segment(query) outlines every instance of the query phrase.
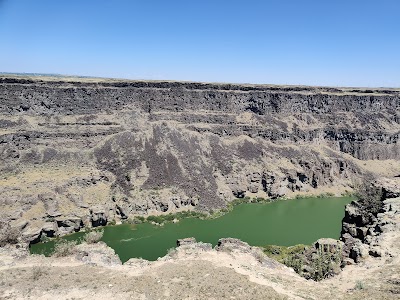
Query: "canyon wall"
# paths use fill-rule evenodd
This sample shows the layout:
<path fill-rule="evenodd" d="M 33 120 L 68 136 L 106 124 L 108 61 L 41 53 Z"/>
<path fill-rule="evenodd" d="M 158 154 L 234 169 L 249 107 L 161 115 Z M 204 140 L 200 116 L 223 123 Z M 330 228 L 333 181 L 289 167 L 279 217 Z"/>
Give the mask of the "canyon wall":
<path fill-rule="evenodd" d="M 194 83 L 190 82 L 134 81 L 121 80 L 2 76 L 0 80 L 0 202 L 2 209 L 1 218 L 22 231 L 28 240 L 37 239 L 42 232 L 47 235 L 62 234 L 78 230 L 83 226 L 97 226 L 136 215 L 164 213 L 190 209 L 205 210 L 221 208 L 236 197 L 275 197 L 324 192 L 340 193 L 351 190 L 362 177 L 374 175 L 391 177 L 399 175 L 400 91 L 395 89 L 369 89 Z"/>

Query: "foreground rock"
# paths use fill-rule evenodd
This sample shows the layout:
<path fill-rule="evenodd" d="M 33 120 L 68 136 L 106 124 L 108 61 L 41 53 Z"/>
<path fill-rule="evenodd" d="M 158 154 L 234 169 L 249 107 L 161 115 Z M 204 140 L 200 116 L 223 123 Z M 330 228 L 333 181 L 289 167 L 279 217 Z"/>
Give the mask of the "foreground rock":
<path fill-rule="evenodd" d="M 70 256 L 57 258 L 34 255 L 28 255 L 27 249 L 8 246 L 0 249 L 0 299 L 69 299 L 73 298 L 96 299 L 103 298 L 120 299 L 258 299 L 397 299 L 400 291 L 398 287 L 400 268 L 399 256 L 395 254 L 389 262 L 379 258 L 368 257 L 363 265 L 358 264 L 345 267 L 339 275 L 321 282 L 306 280 L 283 265 L 275 262 L 272 267 L 259 258 L 256 248 L 236 239 L 227 238 L 219 240 L 219 245 L 213 250 L 210 244 L 198 242 L 192 239 L 187 243 L 183 243 L 174 252 L 154 262 L 137 259 L 132 259 L 122 265 L 115 259 L 114 252 L 102 243 L 77 246 Z M 314 249 L 335 249 L 338 243 L 330 239 L 321 239 L 314 245 Z M 392 250 L 399 246 L 399 233 L 388 240 L 386 234 L 382 235 L 383 242 Z"/>
<path fill-rule="evenodd" d="M 83 262 L 87 264 L 98 266 L 113 266 L 122 265 L 121 261 L 113 249 L 109 247 L 103 242 L 99 242 L 94 244 L 88 244 L 84 243 L 76 246 L 74 250 L 74 254 L 76 259 Z"/>
<path fill-rule="evenodd" d="M 393 254 L 382 241 L 382 234 L 400 231 L 399 221 L 400 217 L 400 179 L 386 180 L 375 182 L 371 187 L 374 194 L 364 195 L 365 199 L 358 201 L 354 201 L 346 207 L 346 212 L 343 221 L 341 238 L 345 244 L 345 253 L 356 262 L 361 262 L 370 256 L 379 257 L 391 257 Z"/>

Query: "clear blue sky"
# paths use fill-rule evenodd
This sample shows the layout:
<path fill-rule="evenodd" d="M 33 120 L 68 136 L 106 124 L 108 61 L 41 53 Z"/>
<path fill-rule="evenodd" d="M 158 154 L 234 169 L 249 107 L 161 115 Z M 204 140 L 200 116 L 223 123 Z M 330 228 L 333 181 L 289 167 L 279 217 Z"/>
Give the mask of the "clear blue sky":
<path fill-rule="evenodd" d="M 236 82 L 346 86 L 400 86 L 400 0 L 317 0 L 229 1 L 119 0 L 0 0 L 0 72 L 22 72 L 53 73 L 139 79 L 161 79 L 220 82 Z"/>

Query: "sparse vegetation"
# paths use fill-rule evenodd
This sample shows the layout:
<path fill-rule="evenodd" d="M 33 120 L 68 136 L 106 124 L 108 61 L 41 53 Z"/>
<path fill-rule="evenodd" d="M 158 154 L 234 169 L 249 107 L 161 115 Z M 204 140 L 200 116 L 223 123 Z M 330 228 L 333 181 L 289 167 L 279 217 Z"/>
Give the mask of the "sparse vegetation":
<path fill-rule="evenodd" d="M 272 245 L 263 246 L 263 250 L 266 255 L 294 269 L 294 271 L 308 279 L 312 279 L 318 281 L 329 277 L 339 272 L 343 260 L 342 253 L 342 249 L 339 247 L 338 249 L 330 248 L 329 245 L 323 246 L 316 250 L 309 246 L 301 244 L 289 247 Z M 303 273 L 304 270 L 307 273 Z"/>
<path fill-rule="evenodd" d="M 285 263 L 285 260 L 298 254 L 302 254 L 309 246 L 303 245 L 304 244 L 301 244 L 297 245 L 288 247 L 284 246 L 270 245 L 264 246 L 263 249 L 264 253 L 269 257 L 274 259 L 282 263 Z"/>
<path fill-rule="evenodd" d="M 383 208 L 383 197 L 384 199 L 383 191 L 381 187 L 377 187 L 367 182 L 363 182 L 357 189 L 356 197 L 359 204 L 363 219 L 367 222 Z"/>
<path fill-rule="evenodd" d="M 19 229 L 17 228 L 11 227 L 9 223 L 4 222 L 0 222 L 0 247 L 2 247 L 7 244 L 15 244 L 19 242 L 19 238 L 21 234 Z"/>
<path fill-rule="evenodd" d="M 145 217 L 143 216 L 136 216 L 125 221 L 126 222 L 132 224 L 140 224 L 146 222 L 152 222 L 158 224 L 162 224 L 174 221 L 175 219 L 177 220 L 181 220 L 187 218 L 196 218 L 205 219 L 209 216 L 205 213 L 193 211 L 182 211 L 180 212 L 167 214 L 154 216 L 155 215 Z"/>
<path fill-rule="evenodd" d="M 103 230 L 100 230 L 96 231 L 91 231 L 85 234 L 83 238 L 86 243 L 91 244 L 97 243 L 102 239 L 104 232 Z"/>
<path fill-rule="evenodd" d="M 70 255 L 74 253 L 74 249 L 77 244 L 77 241 L 74 240 L 70 241 L 64 240 L 60 240 L 60 241 L 56 243 L 54 249 L 53 256 L 58 257 L 64 257 Z"/>
<path fill-rule="evenodd" d="M 48 274 L 44 267 L 40 266 L 35 266 L 33 267 L 32 268 L 32 280 L 35 281 L 39 280 L 41 277 Z"/>
<path fill-rule="evenodd" d="M 252 253 L 254 257 L 255 257 L 257 261 L 261 263 L 265 260 L 266 254 L 262 251 L 258 249 L 259 250 L 255 251 Z"/>
<path fill-rule="evenodd" d="M 112 221 L 108 221 L 107 224 L 107 225 L 112 226 L 116 225 L 116 221 L 114 220 L 110 220 Z"/>
<path fill-rule="evenodd" d="M 334 193 L 328 192 L 326 193 L 322 193 L 317 195 L 316 197 L 319 198 L 323 198 L 334 197 L 335 195 Z"/>
<path fill-rule="evenodd" d="M 309 275 L 312 280 L 318 281 L 333 276 L 339 272 L 342 265 L 343 255 L 341 247 L 337 249 L 331 249 L 327 244 L 325 249 L 324 246 L 317 249 L 317 253 L 313 253 L 311 259 L 311 271 Z"/>
<path fill-rule="evenodd" d="M 299 195 L 296 195 L 294 199 L 297 199 L 295 200 L 300 199 L 304 199 L 310 197 L 309 195 L 297 194 Z"/>
<path fill-rule="evenodd" d="M 353 288 L 356 290 L 361 290 L 365 289 L 364 283 L 362 281 L 358 280 L 356 283 L 355 287 Z"/>
<path fill-rule="evenodd" d="M 301 275 L 303 264 L 303 260 L 301 256 L 308 246 L 301 244 L 293 246 L 287 247 L 283 246 L 269 245 L 263 247 L 263 251 L 267 256 L 276 260 L 294 269 L 294 271 Z"/>
<path fill-rule="evenodd" d="M 277 201 L 283 201 L 288 199 L 286 197 L 282 197 L 274 199 L 269 198 L 257 197 L 252 198 L 252 197 L 247 196 L 242 198 L 237 198 L 227 204 L 226 208 L 222 208 L 217 210 L 210 210 L 209 213 L 206 213 L 194 211 L 184 211 L 154 216 L 136 216 L 132 218 L 125 220 L 126 223 L 135 224 L 140 224 L 146 222 L 152 222 L 158 224 L 163 224 L 171 222 L 175 219 L 180 220 L 187 218 L 214 219 L 222 216 L 230 212 L 237 205 L 249 203 L 269 203 Z M 316 196 L 318 198 L 334 197 L 335 195 L 332 193 L 324 193 Z M 295 199 L 300 199 L 312 197 L 313 196 L 307 195 L 297 195 Z"/>
<path fill-rule="evenodd" d="M 355 193 L 350 191 L 346 189 L 341 195 L 341 196 L 346 197 L 351 197 L 355 195 Z"/>

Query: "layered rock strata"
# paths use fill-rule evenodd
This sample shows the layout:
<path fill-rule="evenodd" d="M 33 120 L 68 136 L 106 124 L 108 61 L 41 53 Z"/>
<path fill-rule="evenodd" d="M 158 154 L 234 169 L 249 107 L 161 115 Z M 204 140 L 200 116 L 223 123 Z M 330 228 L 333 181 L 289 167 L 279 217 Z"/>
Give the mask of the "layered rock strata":
<path fill-rule="evenodd" d="M 324 192 L 339 193 L 351 190 L 356 181 L 370 173 L 391 177 L 399 174 L 400 91 L 393 89 L 364 89 L 196 83 L 186 82 L 137 81 L 90 79 L 2 76 L 0 82 L 0 192 L 1 218 L 20 230 L 27 241 L 37 240 L 42 235 L 52 236 L 76 231 L 83 227 L 97 226 L 139 215 L 157 214 L 194 209 L 202 211 L 221 208 L 236 197 L 278 197 L 297 193 L 310 194 Z"/>

